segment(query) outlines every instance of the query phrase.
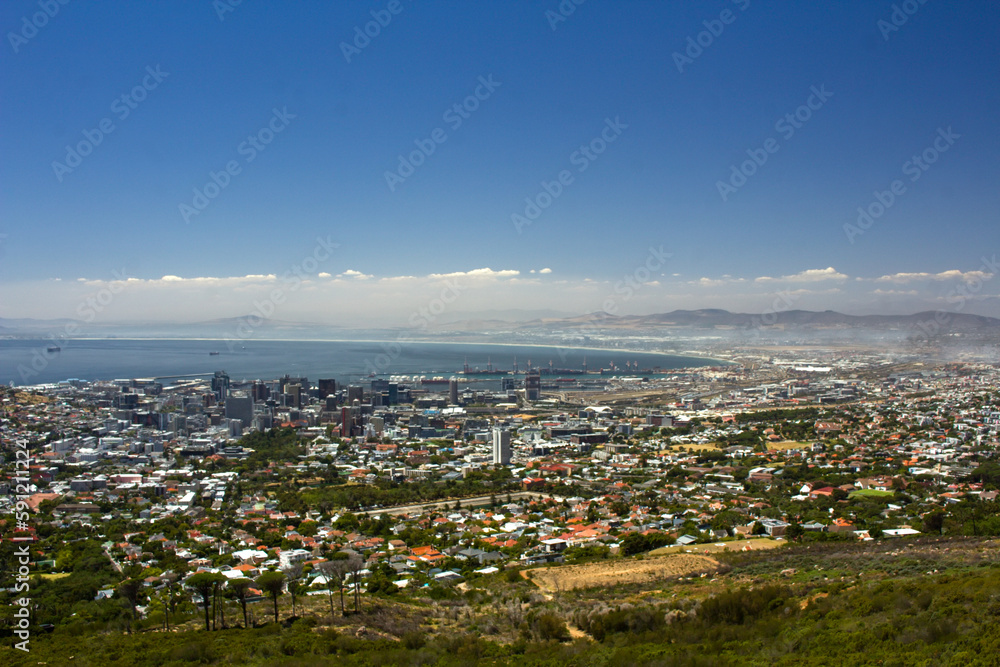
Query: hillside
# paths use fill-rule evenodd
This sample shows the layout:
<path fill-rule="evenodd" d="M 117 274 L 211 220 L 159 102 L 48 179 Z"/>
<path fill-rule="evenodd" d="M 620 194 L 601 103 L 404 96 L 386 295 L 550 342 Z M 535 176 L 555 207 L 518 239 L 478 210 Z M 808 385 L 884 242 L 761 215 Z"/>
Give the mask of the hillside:
<path fill-rule="evenodd" d="M 557 577 L 559 570 L 579 565 L 557 566 L 525 578 L 514 571 L 476 578 L 459 587 L 437 592 L 363 596 L 361 612 L 342 617 L 337 608 L 332 615 L 325 595 L 299 603 L 299 618 L 291 620 L 287 595 L 281 601 L 282 624 L 267 623 L 271 602 L 258 602 L 261 628 L 204 631 L 195 616 L 168 633 L 151 626 L 131 636 L 111 627 L 95 635 L 52 634 L 32 637 L 30 655 L 5 646 L 0 652 L 4 665 L 151 665 L 229 664 L 252 665 L 555 665 L 578 664 L 653 665 L 787 665 L 809 663 L 847 665 L 987 665 L 1000 653 L 1000 565 L 995 538 L 921 538 L 908 541 L 820 541 L 761 551 L 730 551 L 714 553 L 716 574 L 674 572 L 656 579 L 594 582 L 592 588 L 541 591 L 529 579 Z M 621 568 L 648 562 L 642 556 L 616 560 Z"/>

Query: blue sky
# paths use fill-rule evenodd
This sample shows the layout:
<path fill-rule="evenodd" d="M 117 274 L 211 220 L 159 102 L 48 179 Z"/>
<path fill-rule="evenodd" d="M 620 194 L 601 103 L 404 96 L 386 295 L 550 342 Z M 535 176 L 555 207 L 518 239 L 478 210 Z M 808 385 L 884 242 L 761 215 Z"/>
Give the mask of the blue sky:
<path fill-rule="evenodd" d="M 314 253 L 319 237 L 340 245 L 283 298 L 283 318 L 323 320 L 331 308 L 358 321 L 404 319 L 413 303 L 439 293 L 447 275 L 470 282 L 456 311 L 519 307 L 577 312 L 596 311 L 610 293 L 621 312 L 655 312 L 705 306 L 760 312 L 781 292 L 795 295 L 796 307 L 864 313 L 951 309 L 965 284 L 964 310 L 1000 316 L 992 259 L 998 249 L 1000 61 L 1000 7 L 990 2 L 894 2 L 766 3 L 756 0 L 701 2 L 419 2 L 286 2 L 68 3 L 11 0 L 0 7 L 3 32 L 0 125 L 0 317 L 70 317 L 85 297 L 125 276 L 131 280 L 101 315 L 111 319 L 195 319 L 245 314 L 253 300 L 289 284 L 280 279 Z M 890 191 L 895 180 L 900 194 L 865 228 L 857 226 L 858 206 L 878 212 L 876 192 Z M 563 171 L 567 183 L 534 220 L 526 217 L 526 198 L 543 204 Z M 398 158 L 419 149 L 417 142 L 435 149 L 409 174 Z M 386 26 L 351 50 L 357 33 L 380 17 Z M 87 144 L 103 138 L 73 167 L 66 148 Z M 199 201 L 214 172 L 226 187 Z M 671 257 L 645 272 L 651 247 Z M 924 170 L 907 162 L 926 151 L 936 160 Z M 755 154 L 764 164 L 744 166 L 745 182 L 731 174 Z M 639 284 L 627 297 L 619 283 L 629 276 Z M 593 142 L 600 155 L 577 152 Z"/>

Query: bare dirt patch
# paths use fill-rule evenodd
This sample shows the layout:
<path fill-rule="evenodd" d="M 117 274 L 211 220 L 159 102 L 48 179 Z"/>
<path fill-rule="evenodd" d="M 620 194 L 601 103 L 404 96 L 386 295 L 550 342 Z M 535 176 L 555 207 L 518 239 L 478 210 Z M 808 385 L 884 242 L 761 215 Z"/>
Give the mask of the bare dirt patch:
<path fill-rule="evenodd" d="M 720 566 L 718 562 L 706 556 L 691 554 L 677 554 L 661 557 L 648 557 L 641 560 L 625 559 L 531 570 L 524 573 L 544 591 L 551 592 L 593 587 L 651 583 L 668 579 L 716 572 Z"/>

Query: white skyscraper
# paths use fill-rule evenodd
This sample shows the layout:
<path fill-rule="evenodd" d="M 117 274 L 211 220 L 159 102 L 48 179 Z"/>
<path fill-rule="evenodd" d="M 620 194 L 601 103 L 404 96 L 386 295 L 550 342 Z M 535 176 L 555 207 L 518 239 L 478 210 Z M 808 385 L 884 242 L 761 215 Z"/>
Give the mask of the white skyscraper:
<path fill-rule="evenodd" d="M 508 465 L 511 460 L 511 435 L 509 430 L 498 428 L 494 428 L 493 433 L 493 465 Z"/>

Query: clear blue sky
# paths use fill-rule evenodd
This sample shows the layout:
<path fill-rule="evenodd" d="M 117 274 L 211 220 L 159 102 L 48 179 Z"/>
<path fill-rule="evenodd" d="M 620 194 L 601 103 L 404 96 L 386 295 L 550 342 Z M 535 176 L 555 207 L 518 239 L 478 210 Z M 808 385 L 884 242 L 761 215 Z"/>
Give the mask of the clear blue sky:
<path fill-rule="evenodd" d="M 722 0 L 695 3 L 588 0 L 552 29 L 557 0 L 514 2 L 400 2 L 401 11 L 347 62 L 341 45 L 392 3 L 244 1 L 221 17 L 212 1 L 68 3 L 34 32 L 24 24 L 41 10 L 37 1 L 9 0 L 1 5 L 0 105 L 0 284 L 6 297 L 0 316 L 45 315 L 12 296 L 21 293 L 43 301 L 50 281 L 107 280 L 117 268 L 140 280 L 282 274 L 311 251 L 318 235 L 340 242 L 339 256 L 323 270 L 335 276 L 349 269 L 380 277 L 464 272 L 483 267 L 527 273 L 547 267 L 568 291 L 585 281 L 615 281 L 642 264 L 651 245 L 673 253 L 659 280 L 679 296 L 688 282 L 707 278 L 725 293 L 727 280 L 788 276 L 834 267 L 842 291 L 830 293 L 829 308 L 892 310 L 870 290 L 844 295 L 850 283 L 903 273 L 930 274 L 925 286 L 883 281 L 939 300 L 947 291 L 946 271 L 973 272 L 998 249 L 1000 197 L 1000 7 L 995 2 L 930 0 L 891 33 L 893 2 L 770 3 Z M 534 222 L 517 231 L 510 218 L 563 169 L 574 179 Z M 385 174 L 438 127 L 446 138 L 414 173 L 390 191 Z M 849 243 L 844 227 L 898 178 L 907 188 L 880 218 Z M 205 209 L 186 222 L 179 208 L 231 160 L 241 169 Z M 718 184 L 770 138 L 779 149 L 724 202 Z M 582 173 L 570 156 L 616 118 L 627 126 Z M 250 163 L 239 145 L 271 122 L 273 108 L 295 116 Z M 115 127 L 71 172 L 52 167 L 106 118 Z M 903 171 L 906 160 L 932 146 L 940 128 L 958 135 L 915 182 Z M 480 76 L 500 83 L 456 129 L 443 113 L 476 90 Z M 789 138 L 774 125 L 823 86 L 832 93 Z M 707 27 L 724 29 L 679 73 L 674 57 Z M 120 97 L 145 81 L 150 88 L 124 119 Z M 640 308 L 655 311 L 693 302 L 665 298 Z M 146 68 L 168 73 L 157 84 Z M 976 306 L 994 311 L 995 297 Z M 730 24 L 712 23 L 726 10 Z"/>

